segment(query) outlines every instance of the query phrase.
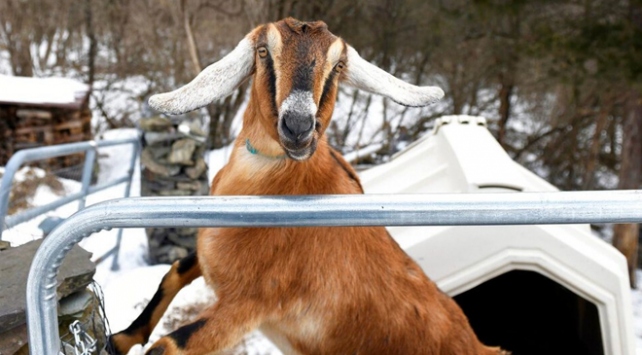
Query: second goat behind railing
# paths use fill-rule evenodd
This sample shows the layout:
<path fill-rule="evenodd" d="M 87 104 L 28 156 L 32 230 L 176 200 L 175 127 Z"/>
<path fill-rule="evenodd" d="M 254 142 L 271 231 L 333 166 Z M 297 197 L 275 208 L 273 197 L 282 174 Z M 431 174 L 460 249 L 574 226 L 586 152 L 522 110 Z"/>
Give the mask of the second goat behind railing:
<path fill-rule="evenodd" d="M 111 338 L 114 354 L 125 354 L 135 344 L 145 342 L 172 299 L 182 287 L 201 275 L 216 292 L 217 302 L 203 310 L 195 321 L 163 337 L 153 344 L 147 354 L 207 354 L 233 347 L 249 330 L 260 329 L 286 354 L 499 354 L 501 349 L 487 347 L 479 342 L 463 313 L 454 301 L 439 290 L 420 268 L 397 244 L 383 227 L 307 227 L 303 228 L 209 228 L 201 230 L 198 237 L 197 253 L 174 263 L 145 310 L 129 327 Z M 330 32 L 323 22 L 302 22 L 290 18 L 260 26 L 249 33 L 232 52 L 200 73 L 192 82 L 173 92 L 152 96 L 149 104 L 165 113 L 178 114 L 193 110 L 227 96 L 245 80 L 252 77 L 251 97 L 244 115 L 243 128 L 238 137 L 229 163 L 215 176 L 211 189 L 211 195 L 306 195 L 363 193 L 357 174 L 338 152 L 328 145 L 324 133 L 330 122 L 340 82 L 385 96 L 402 105 L 425 106 L 441 98 L 444 91 L 435 87 L 417 87 L 399 80 L 361 58 L 355 50 Z"/>

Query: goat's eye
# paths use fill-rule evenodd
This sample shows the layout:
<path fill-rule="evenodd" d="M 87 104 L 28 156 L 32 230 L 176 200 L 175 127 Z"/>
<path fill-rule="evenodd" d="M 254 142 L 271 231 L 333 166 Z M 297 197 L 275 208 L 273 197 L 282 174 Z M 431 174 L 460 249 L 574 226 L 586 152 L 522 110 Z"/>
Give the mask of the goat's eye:
<path fill-rule="evenodd" d="M 345 68 L 345 63 L 341 61 L 339 61 L 335 66 L 335 70 L 339 72 L 343 71 Z"/>
<path fill-rule="evenodd" d="M 257 51 L 259 55 L 259 57 L 264 58 L 266 58 L 268 54 L 268 51 L 266 47 L 259 47 Z"/>

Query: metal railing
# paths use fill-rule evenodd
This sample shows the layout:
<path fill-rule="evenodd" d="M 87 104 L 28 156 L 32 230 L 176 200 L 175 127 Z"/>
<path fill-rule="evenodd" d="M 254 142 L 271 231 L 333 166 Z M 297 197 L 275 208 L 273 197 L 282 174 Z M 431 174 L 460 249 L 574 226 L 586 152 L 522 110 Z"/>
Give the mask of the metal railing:
<path fill-rule="evenodd" d="M 556 224 L 609 223 L 642 223 L 642 190 L 624 191 L 527 193 L 511 194 L 442 194 L 420 195 L 338 195 L 316 196 L 251 196 L 163 198 L 135 198 L 112 200 L 85 208 L 63 222 L 43 242 L 36 254 L 30 270 L 27 285 L 27 318 L 30 354 L 58 354 L 60 343 L 57 324 L 56 276 L 66 253 L 83 238 L 102 229 L 156 227 L 202 227 L 351 226 L 382 226 L 479 225 Z"/>
<path fill-rule="evenodd" d="M 74 201 L 79 200 L 78 210 L 84 209 L 87 195 L 98 192 L 122 183 L 126 183 L 125 192 L 125 197 L 130 197 L 131 182 L 134 170 L 134 166 L 139 150 L 139 138 L 129 138 L 127 139 L 81 142 L 20 150 L 14 154 L 6 165 L 4 174 L 0 183 L 0 240 L 2 240 L 2 232 L 7 229 L 30 220 L 38 216 Z M 86 152 L 81 181 L 81 190 L 45 205 L 32 208 L 10 216 L 6 216 L 8 209 L 12 182 L 16 173 L 23 164 L 82 152 Z M 94 186 L 90 186 L 93 168 L 95 162 L 97 149 L 99 148 L 129 144 L 133 147 L 129 162 L 128 174 L 123 177 Z M 115 254 L 112 269 L 117 268 L 118 252 L 123 230 L 120 230 L 117 237 L 117 245 L 106 254 Z"/>

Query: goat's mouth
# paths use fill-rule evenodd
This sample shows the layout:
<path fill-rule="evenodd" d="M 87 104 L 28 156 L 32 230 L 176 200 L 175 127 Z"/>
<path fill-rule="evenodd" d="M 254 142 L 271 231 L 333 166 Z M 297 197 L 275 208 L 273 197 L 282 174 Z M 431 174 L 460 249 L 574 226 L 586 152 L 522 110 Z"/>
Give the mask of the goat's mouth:
<path fill-rule="evenodd" d="M 308 90 L 293 90 L 280 105 L 277 126 L 277 130 L 280 143 L 289 158 L 298 161 L 302 161 L 307 159 L 313 154 L 316 149 L 318 134 L 320 125 L 316 116 L 317 106 L 314 100 L 312 92 Z"/>
<path fill-rule="evenodd" d="M 293 146 L 292 144 L 288 144 L 281 138 L 281 144 L 284 149 L 287 156 L 291 159 L 297 161 L 302 161 L 306 160 L 312 156 L 316 150 L 317 144 L 317 139 L 313 136 L 306 144 L 297 146 Z"/>
<path fill-rule="evenodd" d="M 298 161 L 302 161 L 308 159 L 315 152 L 317 144 L 318 125 L 316 120 L 313 115 L 292 115 L 288 113 L 278 121 L 278 130 L 279 142 L 285 151 L 287 156 L 292 159 Z"/>

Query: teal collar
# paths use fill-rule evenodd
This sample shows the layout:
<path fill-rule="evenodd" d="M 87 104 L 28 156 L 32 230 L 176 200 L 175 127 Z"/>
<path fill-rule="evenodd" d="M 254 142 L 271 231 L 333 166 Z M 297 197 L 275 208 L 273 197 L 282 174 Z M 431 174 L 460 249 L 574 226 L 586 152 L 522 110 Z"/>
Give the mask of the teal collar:
<path fill-rule="evenodd" d="M 249 138 L 247 139 L 246 140 L 246 148 L 251 154 L 261 156 L 266 158 L 275 159 L 284 159 L 287 157 L 286 154 L 284 154 L 276 156 L 267 155 L 263 154 L 257 150 L 254 146 L 251 145 Z"/>

